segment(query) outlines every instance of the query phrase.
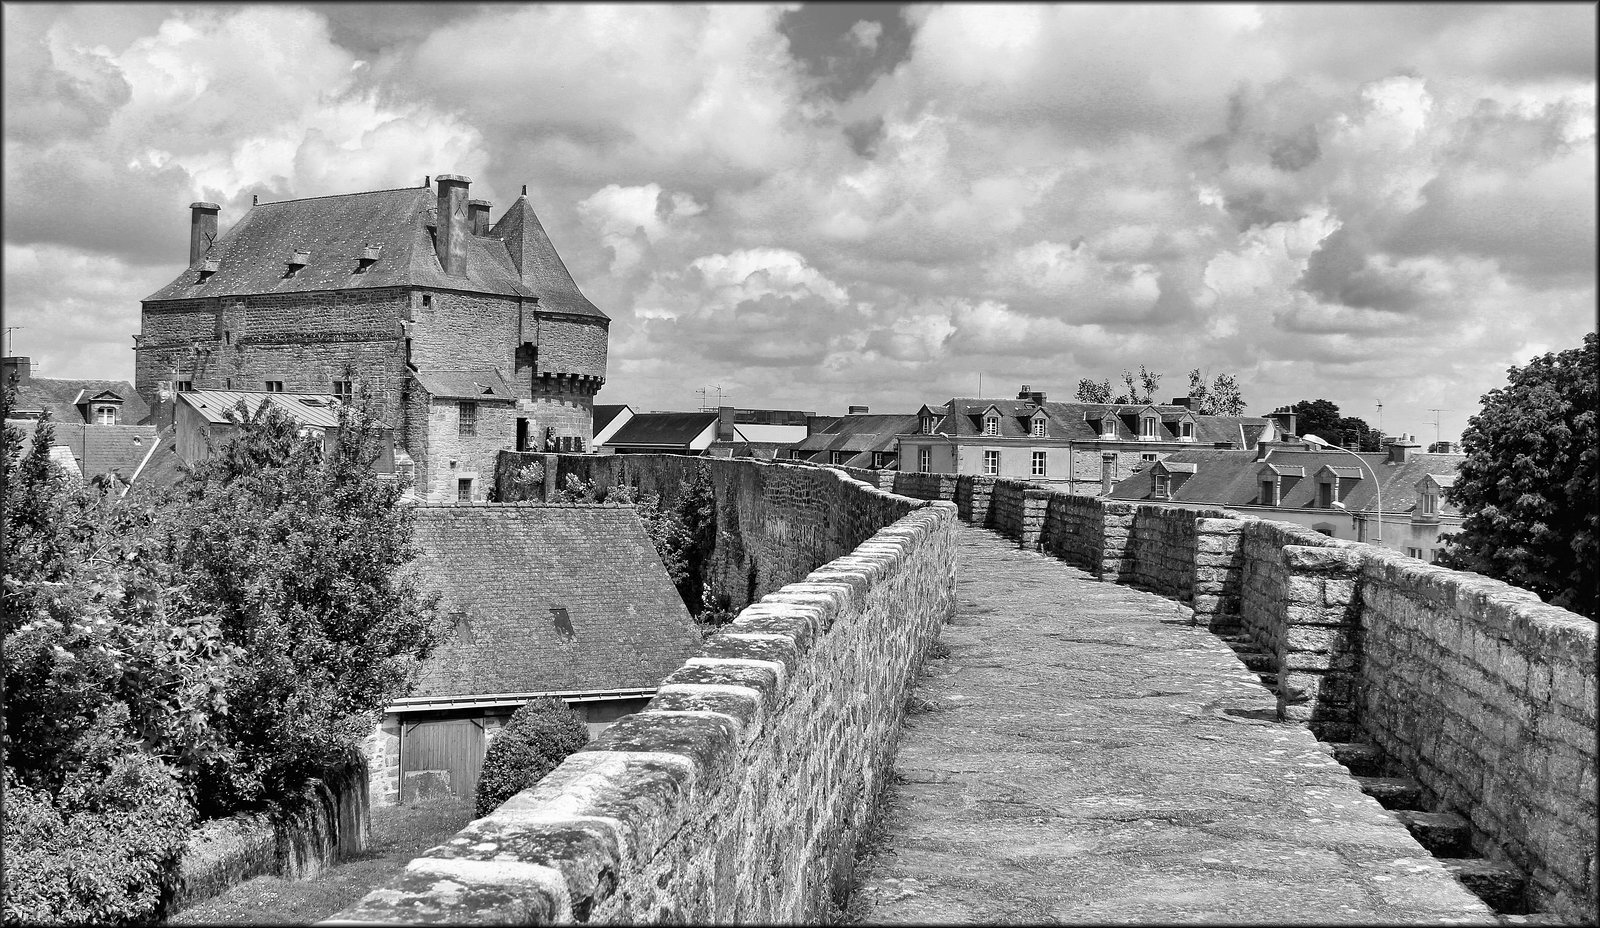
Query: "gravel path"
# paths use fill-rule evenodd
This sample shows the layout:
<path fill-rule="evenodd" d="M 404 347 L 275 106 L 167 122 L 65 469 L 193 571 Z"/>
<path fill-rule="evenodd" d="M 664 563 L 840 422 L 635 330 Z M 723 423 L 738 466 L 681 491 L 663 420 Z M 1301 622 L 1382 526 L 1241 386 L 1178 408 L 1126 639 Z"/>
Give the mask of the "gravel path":
<path fill-rule="evenodd" d="M 1219 639 L 1188 623 L 1188 609 L 1158 596 L 1111 584 L 984 530 L 963 525 L 958 616 L 941 635 L 950 657 L 930 663 L 913 700 L 879 827 L 857 872 L 848 915 L 863 923 L 901 922 L 1070 923 L 1156 922 L 1289 923 L 1497 923 L 1491 911 L 1453 878 L 1301 727 L 1273 722 L 1275 699 Z"/>

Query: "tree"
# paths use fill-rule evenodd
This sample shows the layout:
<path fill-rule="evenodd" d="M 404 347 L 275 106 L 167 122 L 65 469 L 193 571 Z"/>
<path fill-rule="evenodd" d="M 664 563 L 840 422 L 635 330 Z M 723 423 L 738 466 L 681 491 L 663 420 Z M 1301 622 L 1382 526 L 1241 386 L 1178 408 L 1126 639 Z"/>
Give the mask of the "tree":
<path fill-rule="evenodd" d="M 1113 401 L 1117 404 L 1145 404 L 1155 402 L 1162 374 L 1149 372 L 1142 364 L 1137 375 L 1126 369 L 1121 373 L 1126 392 L 1120 395 Z"/>
<path fill-rule="evenodd" d="M 1198 414 L 1211 415 L 1242 416 L 1247 405 L 1243 399 L 1235 377 L 1229 374 L 1218 374 L 1209 387 L 1200 369 L 1190 371 L 1189 399 L 1191 409 Z"/>
<path fill-rule="evenodd" d="M 532 700 L 517 710 L 502 730 L 494 737 L 486 751 L 475 799 L 477 817 L 485 817 L 517 793 L 534 785 L 567 757 L 583 747 L 588 741 L 588 728 L 564 702 L 555 698 L 545 697 Z"/>
<path fill-rule="evenodd" d="M 1110 404 L 1112 397 L 1112 392 L 1108 381 L 1094 381 L 1083 377 L 1079 382 L 1076 394 L 1076 400 L 1081 403 Z"/>
<path fill-rule="evenodd" d="M 232 709 L 221 721 L 237 762 L 211 770 L 200 797 L 208 815 L 266 806 L 348 754 L 349 748 L 370 732 L 386 705 L 405 694 L 442 631 L 432 598 L 423 596 L 403 567 L 414 555 L 411 508 L 398 504 L 404 487 L 379 478 L 372 468 L 382 435 L 364 409 L 340 407 L 338 438 L 326 452 L 318 438 L 300 436 L 298 424 L 266 402 L 252 414 L 242 405 L 230 416 L 237 422 L 236 437 L 201 464 L 164 500 L 158 534 L 169 558 L 190 581 L 189 593 L 196 605 L 216 615 L 225 638 L 246 655 L 230 669 L 228 687 Z"/>
<path fill-rule="evenodd" d="M 1339 406 L 1325 399 L 1299 401 L 1290 407 L 1296 415 L 1296 427 L 1300 435 L 1315 435 L 1342 448 L 1354 444 L 1362 451 L 1381 451 L 1381 435 L 1359 418 L 1341 416 Z"/>
<path fill-rule="evenodd" d="M 1508 384 L 1483 396 L 1481 411 L 1470 419 L 1462 440 L 1465 456 L 1453 486 L 1445 489 L 1445 498 L 1464 512 L 1463 530 L 1449 537 L 1442 564 L 1472 570 L 1538 593 L 1549 602 L 1592 618 L 1600 617 L 1600 498 L 1600 470 L 1597 466 L 1597 446 L 1600 442 L 1600 350 L 1595 332 L 1587 334 L 1581 347 L 1546 354 L 1508 372 Z"/>

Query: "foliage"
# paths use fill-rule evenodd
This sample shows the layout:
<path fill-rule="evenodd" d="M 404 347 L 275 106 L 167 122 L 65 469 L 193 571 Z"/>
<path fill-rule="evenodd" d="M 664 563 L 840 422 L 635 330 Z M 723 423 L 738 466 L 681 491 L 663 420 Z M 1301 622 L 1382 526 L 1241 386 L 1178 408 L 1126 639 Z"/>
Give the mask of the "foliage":
<path fill-rule="evenodd" d="M 118 709 L 122 734 L 151 754 L 178 767 L 191 785 L 199 768 L 228 762 L 229 754 L 211 720 L 227 712 L 226 675 L 238 652 L 224 642 L 215 618 L 195 608 L 147 537 L 152 508 L 118 504 L 61 473 L 47 456 L 54 430 L 47 415 L 38 422 L 29 455 L 21 455 L 20 430 L 6 426 L 3 453 L 5 578 L 0 600 L 4 638 L 6 703 L 3 734 L 7 765 L 23 783 L 53 794 L 62 789 L 68 774 L 82 764 L 82 739 Z"/>
<path fill-rule="evenodd" d="M 1149 372 L 1142 364 L 1137 375 L 1126 369 L 1122 372 L 1122 379 L 1126 390 L 1113 401 L 1118 404 L 1146 404 L 1155 402 L 1162 374 Z"/>
<path fill-rule="evenodd" d="M 1595 332 L 1587 334 L 1581 347 L 1545 354 L 1521 368 L 1510 367 L 1508 385 L 1485 394 L 1481 411 L 1470 419 L 1462 440 L 1465 456 L 1453 486 L 1445 490 L 1446 499 L 1464 512 L 1463 529 L 1450 537 L 1441 564 L 1473 570 L 1537 593 L 1551 603 L 1593 618 L 1600 617 L 1600 483 L 1596 449 L 1600 444 L 1600 353 Z"/>
<path fill-rule="evenodd" d="M 534 460 L 517 467 L 510 475 L 505 488 L 509 497 L 508 502 L 533 499 L 542 495 L 545 475 L 545 468 L 542 461 Z"/>
<path fill-rule="evenodd" d="M 1359 418 L 1341 416 L 1339 406 L 1325 399 L 1299 401 L 1290 407 L 1296 415 L 1296 427 L 1301 435 L 1312 434 L 1340 447 L 1356 444 L 1361 451 L 1381 451 L 1381 434 Z"/>
<path fill-rule="evenodd" d="M 587 727 L 565 703 L 558 699 L 546 697 L 532 700 L 517 710 L 506 725 L 491 741 L 486 752 L 476 794 L 476 815 L 480 817 L 487 815 L 517 793 L 533 785 L 589 740 Z"/>
<path fill-rule="evenodd" d="M 192 469 L 189 478 L 163 500 L 157 533 L 175 567 L 192 580 L 189 594 L 196 606 L 216 615 L 226 641 L 243 649 L 246 658 L 233 664 L 227 681 L 232 711 L 217 720 L 238 757 L 226 767 L 209 769 L 201 795 L 208 815 L 264 806 L 336 761 L 375 724 L 385 705 L 404 695 L 441 632 L 433 604 L 400 569 L 414 556 L 411 509 L 398 504 L 404 487 L 378 477 L 371 466 L 379 454 L 381 434 L 363 409 L 341 406 L 338 438 L 326 452 L 316 436 L 301 436 L 296 422 L 266 402 L 251 414 L 242 403 L 231 417 L 239 424 L 234 439 Z"/>
<path fill-rule="evenodd" d="M 1108 381 L 1103 380 L 1098 382 L 1083 377 L 1079 382 L 1075 396 L 1076 400 L 1081 403 L 1110 404 L 1112 397 L 1112 392 Z"/>
<path fill-rule="evenodd" d="M 1137 374 L 1126 369 L 1122 373 L 1123 391 L 1114 396 L 1109 380 L 1096 381 L 1086 378 L 1080 379 L 1075 396 L 1078 402 L 1122 405 L 1156 403 L 1162 374 L 1148 371 L 1142 364 Z M 1219 374 L 1208 386 L 1199 369 L 1190 372 L 1189 395 L 1192 409 L 1198 414 L 1239 416 L 1243 414 L 1247 405 L 1243 399 L 1236 378 L 1230 374 Z"/>
<path fill-rule="evenodd" d="M 144 922 L 153 917 L 175 880 L 177 860 L 185 844 L 194 815 L 169 767 L 122 739 L 117 711 L 103 714 L 79 767 L 67 777 L 58 796 L 23 783 L 8 767 L 5 774 L 4 835 L 5 881 L 4 924 Z"/>
<path fill-rule="evenodd" d="M 1191 410 L 1197 414 L 1208 415 L 1242 416 L 1247 406 L 1243 399 L 1236 378 L 1230 374 L 1218 374 L 1208 387 L 1201 370 L 1195 369 L 1190 372 L 1189 400 Z"/>

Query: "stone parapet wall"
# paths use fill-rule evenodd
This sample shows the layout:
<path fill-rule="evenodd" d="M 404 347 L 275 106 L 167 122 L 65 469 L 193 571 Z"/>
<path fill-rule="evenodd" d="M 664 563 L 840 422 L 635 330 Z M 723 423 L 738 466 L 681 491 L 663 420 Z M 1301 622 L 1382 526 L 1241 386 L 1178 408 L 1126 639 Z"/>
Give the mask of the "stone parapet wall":
<path fill-rule="evenodd" d="M 549 463 L 553 471 L 628 483 L 649 492 L 675 492 L 694 467 L 709 467 L 718 502 L 719 548 L 724 520 L 741 534 L 738 548 L 759 562 L 762 577 L 781 566 L 791 571 L 666 680 L 646 710 L 621 720 L 539 783 L 408 866 L 404 876 L 336 916 L 341 921 L 543 922 L 547 921 L 808 922 L 821 921 L 847 890 L 856 845 L 888 776 L 910 686 L 955 606 L 955 507 L 896 496 L 825 469 L 751 461 L 628 455 L 597 458 L 564 455 Z"/>
<path fill-rule="evenodd" d="M 1474 847 L 1484 856 L 1507 861 L 1528 875 L 1528 902 L 1534 910 L 1591 925 L 1600 902 L 1597 873 L 1596 622 L 1541 602 L 1536 595 L 1471 573 L 1447 570 L 1371 545 L 1329 538 L 1305 527 L 1222 511 L 1129 504 L 1038 488 L 1045 495 L 1040 548 L 1102 579 L 1142 586 L 1193 606 L 1195 621 L 1223 633 L 1239 632 L 1275 659 L 1281 719 L 1308 724 L 1325 741 L 1374 741 L 1390 760 L 1392 770 L 1418 779 L 1431 809 L 1455 812 L 1472 822 Z M 999 480 L 986 521 L 1020 541 L 1025 531 L 1010 514 L 1021 493 Z M 960 502 L 963 490 L 920 475 L 901 475 L 900 491 Z"/>
<path fill-rule="evenodd" d="M 1050 496 L 1050 491 L 1023 481 L 1008 479 L 996 479 L 992 485 L 987 524 L 1003 534 L 1017 539 L 1021 548 L 1038 549 L 1045 519 L 1045 509 Z"/>
<path fill-rule="evenodd" d="M 709 475 L 716 504 L 716 541 L 706 578 L 715 592 L 726 596 L 735 610 L 848 552 L 882 527 L 926 504 L 847 477 L 836 468 L 773 461 L 669 455 L 590 455 L 501 452 L 496 469 L 498 499 L 511 501 L 506 479 L 521 464 L 538 459 L 545 466 L 546 492 L 565 486 L 568 476 L 603 487 L 628 485 L 645 494 L 659 495 L 665 507 L 674 503 L 697 471 Z"/>
<path fill-rule="evenodd" d="M 1379 549 L 1366 549 L 1358 571 L 1363 665 L 1360 677 L 1361 724 L 1364 732 L 1421 785 L 1437 806 L 1470 820 L 1478 853 L 1510 862 L 1527 874 L 1529 900 L 1537 910 L 1593 922 L 1597 906 L 1596 755 L 1596 623 L 1562 609 L 1545 605 L 1534 594 L 1494 580 L 1437 567 Z"/>
<path fill-rule="evenodd" d="M 993 489 L 997 478 L 966 475 L 957 475 L 955 481 L 955 494 L 954 501 L 963 520 L 985 527 L 990 525 L 990 512 Z"/>

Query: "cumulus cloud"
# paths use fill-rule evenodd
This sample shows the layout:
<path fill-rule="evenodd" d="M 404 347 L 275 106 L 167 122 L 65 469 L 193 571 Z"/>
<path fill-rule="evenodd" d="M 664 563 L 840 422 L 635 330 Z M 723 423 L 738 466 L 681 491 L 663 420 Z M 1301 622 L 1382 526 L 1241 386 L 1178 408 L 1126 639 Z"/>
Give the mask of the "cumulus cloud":
<path fill-rule="evenodd" d="M 70 291 L 93 331 L 136 331 L 136 300 L 178 269 L 190 199 L 223 202 L 225 225 L 258 192 L 272 199 L 405 184 L 444 170 L 474 175 L 474 194 L 503 202 L 521 182 L 583 289 L 613 317 L 609 398 L 688 408 L 698 379 L 727 385 L 740 403 L 834 409 L 850 401 L 908 410 L 1006 377 L 1067 396 L 1079 377 L 1110 377 L 1144 362 L 1177 382 L 1190 367 L 1238 373 L 1253 411 L 1322 395 L 1363 416 L 1387 396 L 1389 428 L 1403 429 L 1401 403 L 1417 406 L 1414 432 L 1434 405 L 1466 412 L 1529 349 L 1576 343 L 1592 324 L 1595 287 L 1595 9 L 1581 6 L 919 6 L 889 13 L 828 6 L 581 6 L 401 8 L 369 27 L 370 11 L 335 7 L 5 7 L 7 316 L 51 319 L 43 264 L 102 269 L 97 288 Z M 51 357 L 132 369 L 125 348 L 59 336 Z"/>

